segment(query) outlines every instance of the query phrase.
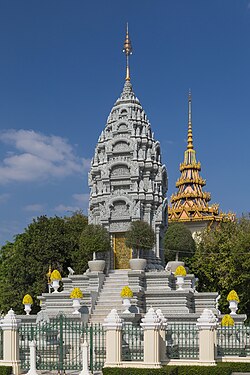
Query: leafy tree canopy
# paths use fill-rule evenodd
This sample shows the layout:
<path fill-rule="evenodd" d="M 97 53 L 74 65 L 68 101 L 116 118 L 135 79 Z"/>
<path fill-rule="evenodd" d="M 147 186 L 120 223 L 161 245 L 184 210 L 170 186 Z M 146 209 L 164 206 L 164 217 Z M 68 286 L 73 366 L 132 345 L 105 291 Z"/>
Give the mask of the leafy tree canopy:
<path fill-rule="evenodd" d="M 79 249 L 75 252 L 74 266 L 77 272 L 82 273 L 88 269 L 87 262 L 93 258 L 93 253 L 104 252 L 110 251 L 111 246 L 110 245 L 110 237 L 108 232 L 106 228 L 105 228 L 100 225 L 88 224 L 83 230 L 80 237 L 79 242 Z"/>
<path fill-rule="evenodd" d="M 250 290 L 249 286 L 250 282 L 250 222 L 249 217 L 243 217 L 233 222 L 232 221 L 221 223 L 215 227 L 202 233 L 198 247 L 194 257 L 190 259 L 189 266 L 191 270 L 199 279 L 198 291 L 217 291 L 221 294 L 220 307 L 223 313 L 229 312 L 226 298 L 229 292 L 233 289 L 238 293 L 240 299 L 239 312 L 249 314 L 250 308 Z"/>
<path fill-rule="evenodd" d="M 165 253 L 166 261 L 173 260 L 178 260 L 179 258 L 183 259 L 185 257 L 190 257 L 194 254 L 196 247 L 195 242 L 190 231 L 184 224 L 178 223 L 170 224 L 165 234 L 164 241 Z"/>
<path fill-rule="evenodd" d="M 79 246 L 79 237 L 83 229 L 87 224 L 87 218 L 77 211 L 73 216 L 62 218 L 58 216 L 49 218 L 45 216 L 41 216 L 36 219 L 27 227 L 23 233 L 16 236 L 14 242 L 9 242 L 1 248 L 0 257 L 0 308 L 5 312 L 11 307 L 18 313 L 22 313 L 22 299 L 24 295 L 28 293 L 33 297 L 34 303 L 33 313 L 39 310 L 38 302 L 35 298 L 47 289 L 47 279 L 46 275 L 50 264 L 53 269 L 57 269 L 64 275 L 68 274 L 67 267 L 72 265 L 75 253 Z"/>
<path fill-rule="evenodd" d="M 154 245 L 155 243 L 155 235 L 154 231 L 148 223 L 144 221 L 134 221 L 130 223 L 130 228 L 126 233 L 126 241 L 125 239 L 126 246 L 137 250 L 137 256 L 139 256 L 139 250 L 150 251 Z"/>

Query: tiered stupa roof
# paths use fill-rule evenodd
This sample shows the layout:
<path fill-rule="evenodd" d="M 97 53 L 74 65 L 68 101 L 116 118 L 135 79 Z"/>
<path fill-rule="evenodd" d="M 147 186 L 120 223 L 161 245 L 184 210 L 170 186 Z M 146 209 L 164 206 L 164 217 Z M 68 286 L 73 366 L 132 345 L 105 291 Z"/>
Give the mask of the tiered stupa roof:
<path fill-rule="evenodd" d="M 169 222 L 188 222 L 197 221 L 217 222 L 232 219 L 233 214 L 225 214 L 219 211 L 219 204 L 208 205 L 211 199 L 211 194 L 203 191 L 203 187 L 206 185 L 206 181 L 200 176 L 201 164 L 196 159 L 196 152 L 193 146 L 192 121 L 192 103 L 191 92 L 189 92 L 188 103 L 188 133 L 187 148 L 184 154 L 184 162 L 180 164 L 181 177 L 176 181 L 176 186 L 178 189 L 177 193 L 173 194 L 171 198 L 171 205 L 168 210 L 168 218 Z"/>

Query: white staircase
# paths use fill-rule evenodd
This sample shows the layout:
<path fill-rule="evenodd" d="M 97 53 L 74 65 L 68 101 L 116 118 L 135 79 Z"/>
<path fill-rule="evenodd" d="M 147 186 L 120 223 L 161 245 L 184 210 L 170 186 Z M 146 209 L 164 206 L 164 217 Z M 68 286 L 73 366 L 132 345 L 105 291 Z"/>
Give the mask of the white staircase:
<path fill-rule="evenodd" d="M 93 312 L 90 317 L 90 322 L 95 323 L 102 323 L 110 311 L 115 308 L 120 313 L 125 309 L 122 306 L 122 300 L 120 296 L 120 293 L 123 287 L 128 285 L 128 270 L 113 270 L 115 271 L 110 271 L 109 275 L 105 279 L 102 289 L 98 298 Z"/>

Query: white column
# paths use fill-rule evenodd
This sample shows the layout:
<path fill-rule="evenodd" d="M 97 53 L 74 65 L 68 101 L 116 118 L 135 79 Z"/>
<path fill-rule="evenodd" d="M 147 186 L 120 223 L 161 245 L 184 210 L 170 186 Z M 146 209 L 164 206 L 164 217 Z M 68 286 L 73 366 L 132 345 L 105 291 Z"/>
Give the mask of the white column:
<path fill-rule="evenodd" d="M 167 361 L 167 357 L 166 350 L 167 349 L 166 344 L 166 334 L 167 324 L 167 320 L 164 316 L 161 310 L 162 309 L 157 309 L 156 312 L 157 315 L 160 320 L 160 328 L 159 332 L 160 338 L 159 337 L 160 343 L 160 362 L 165 362 Z"/>
<path fill-rule="evenodd" d="M 36 369 L 36 343 L 34 340 L 29 342 L 30 352 L 30 368 L 28 372 L 28 375 L 38 375 Z"/>
<path fill-rule="evenodd" d="M 155 228 L 156 236 L 156 257 L 160 258 L 160 228 L 158 226 Z"/>
<path fill-rule="evenodd" d="M 105 367 L 115 367 L 121 363 L 121 355 L 122 343 L 121 336 L 122 326 L 123 320 L 119 316 L 116 309 L 112 309 L 108 316 L 104 320 L 103 326 L 106 331 L 106 356 Z"/>
<path fill-rule="evenodd" d="M 161 367 L 160 360 L 160 336 L 159 332 L 161 324 L 160 320 L 153 308 L 150 308 L 142 320 L 141 326 L 144 330 L 144 364 L 150 367 L 156 368 Z"/>
<path fill-rule="evenodd" d="M 86 341 L 82 343 L 81 344 L 82 363 L 82 370 L 79 375 L 89 375 L 92 373 L 89 370 L 88 366 L 89 362 L 88 353 L 88 348 L 89 346 L 87 342 Z"/>
<path fill-rule="evenodd" d="M 14 375 L 18 375 L 22 372 L 20 371 L 19 348 L 19 337 L 18 330 L 21 321 L 18 319 L 16 319 L 16 315 L 12 309 L 10 309 L 5 317 L 1 320 L 0 324 L 3 331 L 3 360 L 4 364 L 8 366 L 12 366 L 13 372 Z"/>
<path fill-rule="evenodd" d="M 204 309 L 201 315 L 197 320 L 196 324 L 199 329 L 199 361 L 208 365 L 215 365 L 215 352 L 217 343 L 216 336 L 216 331 L 218 319 L 216 317 L 210 309 Z"/>

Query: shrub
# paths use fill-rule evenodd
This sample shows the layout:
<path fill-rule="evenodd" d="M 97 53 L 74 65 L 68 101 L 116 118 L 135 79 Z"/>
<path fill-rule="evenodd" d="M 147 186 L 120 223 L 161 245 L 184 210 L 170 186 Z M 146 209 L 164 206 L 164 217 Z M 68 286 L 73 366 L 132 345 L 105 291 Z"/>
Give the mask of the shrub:
<path fill-rule="evenodd" d="M 103 375 L 178 375 L 178 371 L 177 367 L 171 366 L 166 366 L 160 369 L 148 369 L 128 368 L 103 368 L 102 373 L 103 371 Z"/>
<path fill-rule="evenodd" d="M 83 298 L 83 294 L 80 288 L 74 288 L 71 293 L 70 296 L 71 299 L 79 299 Z"/>
<path fill-rule="evenodd" d="M 228 295 L 227 297 L 227 301 L 237 301 L 238 303 L 240 302 L 237 292 L 235 290 L 231 290 Z"/>
<path fill-rule="evenodd" d="M 31 296 L 28 294 L 26 294 L 23 298 L 23 299 L 22 303 L 25 304 L 33 304 L 33 300 Z"/>
<path fill-rule="evenodd" d="M 139 255 L 140 250 L 146 251 L 150 251 L 154 245 L 155 243 L 155 235 L 154 231 L 148 223 L 144 221 L 140 220 L 132 222 L 131 223 L 129 229 L 126 233 L 126 237 L 125 242 L 127 247 L 131 248 L 136 250 L 137 256 L 138 259 L 140 254 Z"/>
<path fill-rule="evenodd" d="M 181 266 L 179 266 L 176 268 L 175 275 L 176 276 L 181 276 L 185 277 L 187 274 L 185 267 Z"/>
<path fill-rule="evenodd" d="M 234 326 L 234 319 L 230 316 L 232 315 L 227 314 L 222 318 L 221 325 L 224 327 Z"/>
<path fill-rule="evenodd" d="M 63 280 L 62 279 L 60 272 L 58 270 L 54 270 L 51 275 L 50 278 L 51 281 L 59 280 Z"/>
<path fill-rule="evenodd" d="M 0 375 L 11 375 L 12 373 L 12 367 L 10 366 L 1 366 L 0 364 Z"/>
<path fill-rule="evenodd" d="M 172 365 L 165 366 L 159 369 L 149 369 L 127 368 L 103 368 L 103 375 L 231 375 L 233 371 L 239 371 L 243 372 L 250 371 L 250 363 L 218 363 L 217 366 L 170 366 Z"/>
<path fill-rule="evenodd" d="M 133 297 L 133 293 L 131 289 L 127 286 L 125 286 L 121 291 L 120 296 L 123 298 L 131 298 Z"/>

